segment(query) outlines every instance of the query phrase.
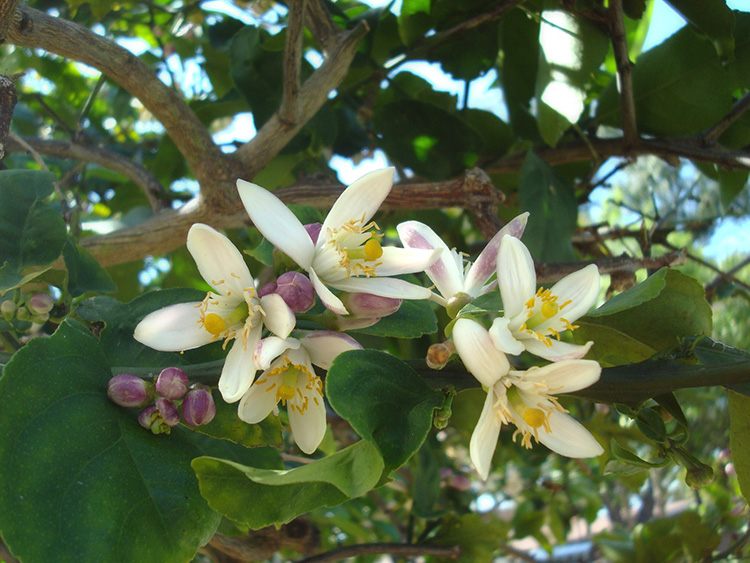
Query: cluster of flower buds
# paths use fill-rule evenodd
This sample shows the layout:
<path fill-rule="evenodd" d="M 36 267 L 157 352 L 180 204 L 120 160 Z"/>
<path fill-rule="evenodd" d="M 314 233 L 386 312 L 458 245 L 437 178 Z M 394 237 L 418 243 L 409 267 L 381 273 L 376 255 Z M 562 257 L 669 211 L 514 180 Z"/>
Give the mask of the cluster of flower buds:
<path fill-rule="evenodd" d="M 193 427 L 208 424 L 214 417 L 217 410 L 209 388 L 198 383 L 188 387 L 188 378 L 184 371 L 175 367 L 169 367 L 161 371 L 154 384 L 134 375 L 128 374 L 119 374 L 110 379 L 107 391 L 108 397 L 115 403 L 124 407 L 141 408 L 138 419 L 140 425 L 156 434 L 169 433 L 181 420 L 186 424 Z"/>
<path fill-rule="evenodd" d="M 33 294 L 26 299 L 22 298 L 18 302 L 13 300 L 5 300 L 0 305 L 0 312 L 4 320 L 8 322 L 15 320 L 31 322 L 38 324 L 43 324 L 49 319 L 49 315 L 54 306 L 54 299 L 47 293 L 38 292 Z"/>

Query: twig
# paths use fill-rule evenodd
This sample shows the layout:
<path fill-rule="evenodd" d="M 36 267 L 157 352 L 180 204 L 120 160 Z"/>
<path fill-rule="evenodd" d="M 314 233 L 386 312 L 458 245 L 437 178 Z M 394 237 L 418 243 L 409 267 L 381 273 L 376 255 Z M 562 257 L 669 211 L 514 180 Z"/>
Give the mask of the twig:
<path fill-rule="evenodd" d="M 687 255 L 684 250 L 680 250 L 658 257 L 650 257 L 636 258 L 625 255 L 614 257 L 604 257 L 593 260 L 569 263 L 550 263 L 536 264 L 537 283 L 543 284 L 556 282 L 571 273 L 579 270 L 587 264 L 596 264 L 601 274 L 605 274 L 617 272 L 634 272 L 640 269 L 655 269 L 685 264 Z"/>
<path fill-rule="evenodd" d="M 720 122 L 703 134 L 704 144 L 711 145 L 715 144 L 718 139 L 726 130 L 730 126 L 746 112 L 750 107 L 750 91 L 739 99 L 734 105 L 732 109 Z"/>
<path fill-rule="evenodd" d="M 107 80 L 101 73 L 94 87 L 89 94 L 79 114 L 76 127 L 73 138 L 74 141 L 80 141 L 83 130 L 83 125 L 96 97 Z"/>
<path fill-rule="evenodd" d="M 280 120 L 292 126 L 296 125 L 298 117 L 298 95 L 300 87 L 300 73 L 303 42 L 303 23 L 305 11 L 306 0 L 291 0 L 289 4 L 289 12 L 283 61 L 283 91 L 281 104 L 278 113 Z"/>
<path fill-rule="evenodd" d="M 322 0 L 307 0 L 305 14 L 305 23 L 319 43 L 321 47 L 324 56 L 335 47 L 336 38 L 342 32 L 335 24 L 332 19 Z"/>
<path fill-rule="evenodd" d="M 696 262 L 715 272 L 723 277 L 727 275 L 721 269 L 707 261 L 691 253 L 686 253 L 687 258 Z M 750 292 L 750 285 L 747 284 L 731 276 L 730 281 Z M 675 249 L 677 248 L 666 242 L 660 243 L 671 249 Z"/>
<path fill-rule="evenodd" d="M 611 37 L 617 69 L 617 83 L 620 94 L 620 102 L 623 132 L 623 141 L 626 149 L 637 145 L 639 139 L 636 122 L 636 117 L 632 77 L 632 71 L 633 65 L 629 58 L 626 36 L 624 26 L 622 0 L 610 0 L 608 16 Z"/>
<path fill-rule="evenodd" d="M 727 271 L 718 275 L 709 283 L 705 287 L 707 299 L 710 299 L 718 286 L 723 282 L 736 283 L 737 279 L 733 276 L 748 265 L 750 265 L 750 256 L 748 256 L 738 264 Z"/>
<path fill-rule="evenodd" d="M 405 556 L 430 555 L 454 559 L 460 558 L 461 550 L 459 546 L 441 546 L 425 544 L 404 544 L 382 543 L 372 543 L 339 547 L 324 553 L 298 560 L 297 563 L 317 563 L 337 561 L 351 557 L 370 555 L 387 554 Z"/>

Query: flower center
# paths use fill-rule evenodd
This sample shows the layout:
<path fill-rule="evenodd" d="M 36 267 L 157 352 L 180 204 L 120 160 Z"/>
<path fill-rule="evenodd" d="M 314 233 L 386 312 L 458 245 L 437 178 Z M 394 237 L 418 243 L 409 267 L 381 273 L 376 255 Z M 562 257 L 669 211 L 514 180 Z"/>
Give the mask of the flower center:
<path fill-rule="evenodd" d="M 255 295 L 255 287 L 244 289 L 243 296 L 228 295 L 219 295 L 209 292 L 201 303 L 195 306 L 200 307 L 200 315 L 198 322 L 206 331 L 212 335 L 211 342 L 223 338 L 225 348 L 229 341 L 241 335 L 244 347 L 251 329 L 260 315 L 264 313 Z"/>
<path fill-rule="evenodd" d="M 375 222 L 364 224 L 365 214 L 362 218 L 348 221 L 336 229 L 329 229 L 327 233 L 328 242 L 336 251 L 338 259 L 338 268 L 345 271 L 345 277 L 356 276 L 364 276 L 369 277 L 376 276 L 376 267 L 381 264 L 376 261 L 383 256 L 383 249 L 379 239 L 383 236 L 376 232 L 379 228 Z"/>
<path fill-rule="evenodd" d="M 282 375 L 281 381 L 277 386 L 275 382 L 266 388 L 267 392 L 275 389 L 276 401 L 281 403 L 291 410 L 295 410 L 302 415 L 309 407 L 310 395 L 316 404 L 320 404 L 323 395 L 322 388 L 322 382 L 319 377 L 310 372 L 305 365 L 291 363 L 289 358 L 285 356 L 282 362 L 265 376 L 255 382 L 260 386 L 266 383 L 268 378 L 275 375 Z M 303 393 L 303 390 L 313 391 L 313 394 Z"/>
<path fill-rule="evenodd" d="M 528 300 L 525 304 L 528 317 L 526 321 L 519 329 L 521 332 L 525 332 L 533 336 L 549 347 L 553 346 L 549 334 L 560 340 L 560 336 L 558 331 L 547 325 L 540 330 L 536 330 L 540 325 L 556 318 L 563 324 L 565 328 L 571 331 L 578 327 L 573 325 L 566 319 L 558 316 L 563 309 L 572 302 L 569 300 L 561 304 L 557 304 L 558 296 L 553 294 L 550 289 L 539 288 L 535 296 Z"/>
<path fill-rule="evenodd" d="M 539 427 L 543 427 L 545 431 L 550 432 L 549 419 L 551 410 L 529 406 L 521 397 L 515 385 L 508 390 L 507 395 L 509 403 L 531 429 L 532 430 L 518 428 L 514 434 L 514 440 L 516 435 L 522 434 L 521 444 L 529 450 L 532 446 L 531 438 L 533 434 L 534 439 L 539 443 L 538 432 Z"/>
<path fill-rule="evenodd" d="M 204 328 L 210 333 L 217 337 L 229 327 L 241 322 L 248 317 L 249 309 L 247 303 L 241 302 L 227 315 L 223 317 L 216 313 L 209 313 L 204 316 Z"/>

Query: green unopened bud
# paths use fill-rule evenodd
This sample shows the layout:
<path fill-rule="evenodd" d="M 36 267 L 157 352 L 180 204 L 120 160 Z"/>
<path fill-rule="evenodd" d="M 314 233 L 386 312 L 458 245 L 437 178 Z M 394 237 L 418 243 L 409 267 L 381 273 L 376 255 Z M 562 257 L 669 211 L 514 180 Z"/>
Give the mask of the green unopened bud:
<path fill-rule="evenodd" d="M 32 316 L 29 310 L 25 307 L 19 307 L 16 311 L 16 318 L 20 321 L 30 321 Z"/>
<path fill-rule="evenodd" d="M 685 483 L 693 489 L 698 489 L 711 483 L 714 478 L 714 473 L 712 468 L 705 464 L 701 464 L 688 468 L 685 477 Z"/>
<path fill-rule="evenodd" d="M 10 300 L 4 300 L 0 306 L 0 312 L 5 320 L 9 322 L 15 318 L 16 314 L 17 306 L 15 302 Z"/>
<path fill-rule="evenodd" d="M 455 318 L 463 307 L 473 301 L 473 297 L 468 294 L 463 292 L 459 292 L 450 298 L 447 303 L 446 311 L 450 318 Z"/>

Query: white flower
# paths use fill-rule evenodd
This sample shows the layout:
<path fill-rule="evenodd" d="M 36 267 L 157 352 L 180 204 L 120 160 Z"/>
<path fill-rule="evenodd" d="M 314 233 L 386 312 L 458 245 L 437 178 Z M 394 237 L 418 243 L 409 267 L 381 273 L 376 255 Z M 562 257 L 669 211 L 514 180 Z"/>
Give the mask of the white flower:
<path fill-rule="evenodd" d="M 575 458 L 595 457 L 603 453 L 603 449 L 593 436 L 560 405 L 555 395 L 573 392 L 589 386 L 600 378 L 601 368 L 597 362 L 588 360 L 568 360 L 520 371 L 510 369 L 504 353 L 495 348 L 486 328 L 469 319 L 459 319 L 454 327 L 453 336 L 457 351 L 469 371 L 488 388 L 487 398 L 470 441 L 470 458 L 482 479 L 487 478 L 502 424 L 513 424 L 518 428 L 512 437 L 521 436 L 522 446 L 532 448 L 532 438 L 558 454 Z"/>
<path fill-rule="evenodd" d="M 502 238 L 506 235 L 518 238 L 523 234 L 529 214 L 523 213 L 515 218 L 502 228 L 487 244 L 473 264 L 465 263 L 463 254 L 449 248 L 445 243 L 429 226 L 417 221 L 406 221 L 396 227 L 402 243 L 406 248 L 423 249 L 443 249 L 435 263 L 428 267 L 425 271 L 441 295 L 434 296 L 434 300 L 445 307 L 452 298 L 465 294 L 473 299 L 490 291 L 496 283 L 487 284 L 489 278 L 496 272 L 498 252 Z"/>
<path fill-rule="evenodd" d="M 271 337 L 261 340 L 255 352 L 256 363 L 265 370 L 250 388 L 239 403 L 238 415 L 243 421 L 253 424 L 261 421 L 277 408 L 278 401 L 286 405 L 293 436 L 300 449 L 307 454 L 313 453 L 323 439 L 326 428 L 326 412 L 321 379 L 314 373 L 313 364 L 327 370 L 336 356 L 345 351 L 362 348 L 355 340 L 345 334 L 332 331 L 315 331 L 299 339 Z"/>
<path fill-rule="evenodd" d="M 254 184 L 238 179 L 237 186 L 241 199 L 252 221 L 264 237 L 308 272 L 317 293 L 327 308 L 340 315 L 348 314 L 346 308 L 327 286 L 348 292 L 358 292 L 399 299 L 429 299 L 431 290 L 389 276 L 422 271 L 437 259 L 439 251 L 417 250 L 381 246 L 377 223 L 369 221 L 391 190 L 394 169 L 389 168 L 369 173 L 350 185 L 337 200 L 324 221 L 320 234 L 315 242 L 292 212 L 272 193 Z"/>
<path fill-rule="evenodd" d="M 498 349 L 508 354 L 517 355 L 525 350 L 546 360 L 557 361 L 583 358 L 593 344 L 577 345 L 560 341 L 560 333 L 577 328 L 573 323 L 593 306 L 599 294 L 600 278 L 597 267 L 592 264 L 565 277 L 549 289 L 536 289 L 536 277 L 533 261 L 527 247 L 516 238 L 504 236 L 501 243 L 497 263 L 498 281 L 504 309 L 503 317 L 495 319 L 490 330 L 492 341 Z"/>
<path fill-rule="evenodd" d="M 196 348 L 223 338 L 225 347 L 234 339 L 219 380 L 219 389 L 225 401 L 230 403 L 239 400 L 251 385 L 257 369 L 253 356 L 264 325 L 273 333 L 284 338 L 290 334 L 296 324 L 294 314 L 279 295 L 273 294 L 258 298 L 254 281 L 241 254 L 228 238 L 207 225 L 194 224 L 188 233 L 187 246 L 203 278 L 216 291 L 208 293 L 202 302 L 182 303 L 162 308 L 147 315 L 135 328 L 134 339 L 150 347 L 162 351 L 181 351 Z"/>

